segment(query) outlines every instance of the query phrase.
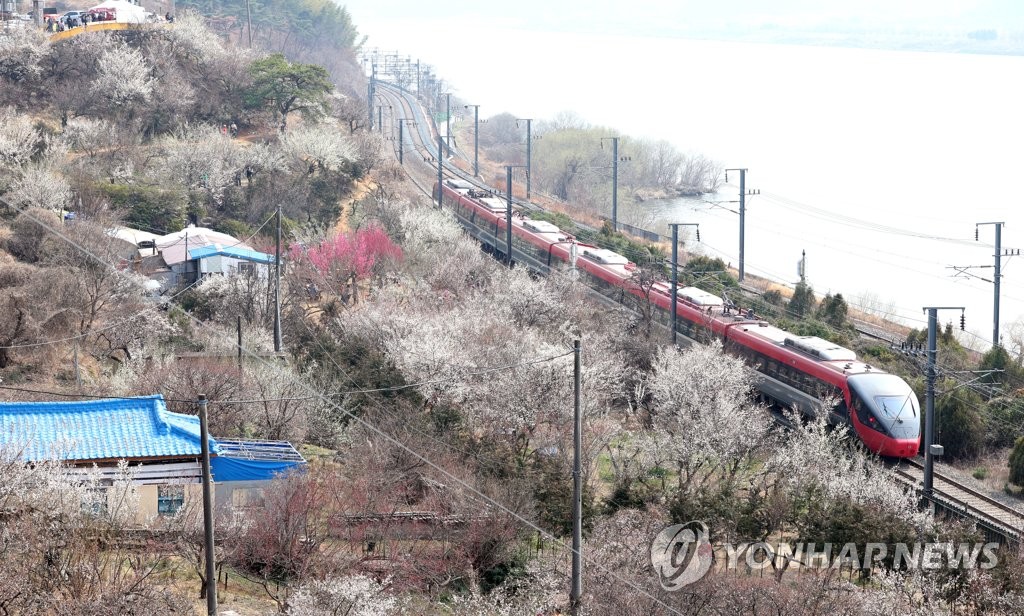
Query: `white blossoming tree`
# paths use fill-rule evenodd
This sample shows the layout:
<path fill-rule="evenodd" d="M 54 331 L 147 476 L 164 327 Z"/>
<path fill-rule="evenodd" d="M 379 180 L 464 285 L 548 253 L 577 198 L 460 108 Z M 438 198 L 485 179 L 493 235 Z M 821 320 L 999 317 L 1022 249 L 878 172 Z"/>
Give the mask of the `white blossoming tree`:
<path fill-rule="evenodd" d="M 35 166 L 25 170 L 21 178 L 14 182 L 5 198 L 18 208 L 37 208 L 53 212 L 60 212 L 69 205 L 72 197 L 71 185 L 61 174 L 43 167 Z"/>
<path fill-rule="evenodd" d="M 91 87 L 95 93 L 116 108 L 128 108 L 137 103 L 145 102 L 153 91 L 155 81 L 149 64 L 139 50 L 125 45 L 120 45 L 105 51 L 100 57 L 98 71 Z"/>
<path fill-rule="evenodd" d="M 402 613 L 398 599 L 388 594 L 385 585 L 360 573 L 343 577 L 311 582 L 301 586 L 289 600 L 287 613 L 291 616 L 392 616 Z"/>
<path fill-rule="evenodd" d="M 150 170 L 157 174 L 165 174 L 182 185 L 191 188 L 206 188 L 214 192 L 220 191 L 231 184 L 236 174 L 241 170 L 245 156 L 241 147 L 228 138 L 222 135 L 216 127 L 205 125 L 183 127 L 175 136 L 165 138 L 160 142 L 165 156 L 163 165 Z"/>
<path fill-rule="evenodd" d="M 9 171 L 18 170 L 27 165 L 37 150 L 42 140 L 41 133 L 35 128 L 31 119 L 26 115 L 17 113 L 13 108 L 0 108 L 0 169 Z M 0 190 L 4 187 L 0 183 Z"/>
<path fill-rule="evenodd" d="M 653 459 L 659 460 L 676 475 L 677 490 L 681 493 L 693 494 L 708 488 L 715 482 L 731 484 L 741 476 L 741 472 L 764 448 L 769 436 L 769 418 L 765 410 L 750 401 L 751 376 L 740 360 L 725 354 L 719 344 L 696 345 L 682 352 L 671 349 L 662 349 L 655 358 L 653 375 L 647 385 L 651 394 L 650 413 L 653 430 L 648 444 Z"/>
<path fill-rule="evenodd" d="M 0 39 L 0 98 L 0 103 L 9 102 L 4 100 L 8 92 L 8 85 L 2 85 L 4 81 L 17 84 L 33 79 L 41 73 L 41 62 L 45 55 L 49 45 L 44 35 L 39 31 L 33 28 L 15 28 L 4 32 Z M 11 93 L 17 92 L 16 88 L 9 88 Z"/>
<path fill-rule="evenodd" d="M 354 160 L 359 152 L 350 137 L 346 136 L 335 122 L 324 121 L 319 123 L 305 124 L 282 135 L 280 142 L 285 155 L 302 168 L 308 167 L 311 171 L 336 171 L 344 164 Z"/>

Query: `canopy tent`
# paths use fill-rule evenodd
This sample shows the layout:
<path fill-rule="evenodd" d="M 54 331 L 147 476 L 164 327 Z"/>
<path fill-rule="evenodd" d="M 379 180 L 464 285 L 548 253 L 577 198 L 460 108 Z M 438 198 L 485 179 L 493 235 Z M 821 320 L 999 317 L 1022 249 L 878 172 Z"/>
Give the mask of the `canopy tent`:
<path fill-rule="evenodd" d="M 102 10 L 113 11 L 116 15 L 116 22 L 125 23 L 145 23 L 148 11 L 141 7 L 125 0 L 106 0 L 100 4 L 90 8 L 89 10 Z"/>

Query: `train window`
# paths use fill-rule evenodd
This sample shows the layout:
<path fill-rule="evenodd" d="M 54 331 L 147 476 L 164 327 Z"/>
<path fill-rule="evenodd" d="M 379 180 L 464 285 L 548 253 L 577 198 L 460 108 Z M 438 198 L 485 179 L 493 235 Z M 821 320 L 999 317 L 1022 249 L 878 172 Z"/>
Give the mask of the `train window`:
<path fill-rule="evenodd" d="M 865 426 L 879 431 L 883 431 L 877 420 L 872 415 L 869 407 L 860 398 L 855 392 L 851 391 L 852 410 L 856 413 L 857 418 L 860 423 Z"/>
<path fill-rule="evenodd" d="M 837 401 L 833 408 L 833 412 L 846 419 L 849 415 L 849 410 L 846 403 L 845 399 L 840 391 L 839 393 Z"/>

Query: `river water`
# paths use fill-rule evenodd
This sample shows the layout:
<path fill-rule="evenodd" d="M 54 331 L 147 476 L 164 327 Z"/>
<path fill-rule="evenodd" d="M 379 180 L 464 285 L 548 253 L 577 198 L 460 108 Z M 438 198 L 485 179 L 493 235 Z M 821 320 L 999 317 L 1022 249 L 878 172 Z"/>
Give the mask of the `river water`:
<path fill-rule="evenodd" d="M 461 100 L 480 105 L 482 118 L 506 111 L 521 117 L 548 118 L 570 109 L 589 121 L 634 136 L 667 139 L 685 152 L 704 154 L 729 167 L 747 167 L 747 187 L 762 191 L 746 203 L 746 272 L 793 284 L 802 250 L 807 252 L 807 279 L 817 292 L 841 292 L 852 304 L 887 313 L 914 327 L 924 326 L 923 306 L 966 306 L 969 343 L 983 349 L 992 341 L 993 285 L 975 278 L 953 277 L 949 266 L 988 266 L 968 271 L 992 279 L 994 227 L 982 226 L 975 242 L 976 222 L 1003 221 L 1003 248 L 1024 248 L 1024 194 L 1016 184 L 1024 161 L 1024 85 L 1024 57 L 1011 57 L 771 45 L 527 31 L 480 25 L 469 18 L 450 18 L 430 23 L 385 19 L 350 8 L 361 31 L 370 35 L 367 46 L 398 51 L 431 64 Z M 701 250 L 737 265 L 738 253 L 737 173 L 717 195 L 641 205 L 643 212 L 622 212 L 622 219 L 646 220 L 645 226 L 667 234 L 668 221 L 701 223 Z M 1001 319 L 1004 338 L 1012 322 L 1024 317 L 1024 256 L 1003 260 Z M 958 321 L 958 312 L 943 312 L 939 321 Z"/>

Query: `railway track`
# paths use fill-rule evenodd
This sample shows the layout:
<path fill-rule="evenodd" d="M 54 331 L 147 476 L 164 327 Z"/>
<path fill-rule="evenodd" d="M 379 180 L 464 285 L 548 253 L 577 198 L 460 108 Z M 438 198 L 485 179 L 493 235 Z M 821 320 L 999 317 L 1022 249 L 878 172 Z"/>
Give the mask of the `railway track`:
<path fill-rule="evenodd" d="M 1024 536 L 1024 512 L 1010 506 L 986 495 L 945 473 L 935 469 L 933 473 L 933 500 L 938 511 L 971 518 L 990 536 L 998 536 L 1009 542 L 1018 543 Z M 897 478 L 923 492 L 924 463 L 921 458 L 905 459 L 894 466 Z"/>
<path fill-rule="evenodd" d="M 933 501 L 938 512 L 973 519 L 989 538 L 1018 544 L 1024 537 L 1024 513 L 976 490 L 937 469 L 933 474 Z M 436 180 L 436 163 L 437 151 L 425 144 L 435 144 L 437 138 L 432 129 L 432 121 L 428 119 L 412 94 L 391 84 L 378 82 L 382 92 L 392 106 L 395 121 L 413 120 L 416 128 L 412 146 L 416 154 L 413 161 L 421 170 L 421 178 L 409 177 L 426 195 L 430 195 L 432 182 Z M 917 458 L 902 461 L 894 466 L 897 479 L 919 490 L 923 490 L 924 461 Z M 475 177 L 442 158 L 442 168 L 448 176 L 464 180 L 483 190 L 492 189 Z M 861 334 L 892 343 L 892 335 L 868 324 L 856 327 Z M 535 204 L 516 198 L 513 202 L 524 209 L 544 210 Z M 759 294 L 758 290 L 748 287 L 745 291 Z M 396 144 L 396 157 L 398 148 L 406 144 Z"/>

